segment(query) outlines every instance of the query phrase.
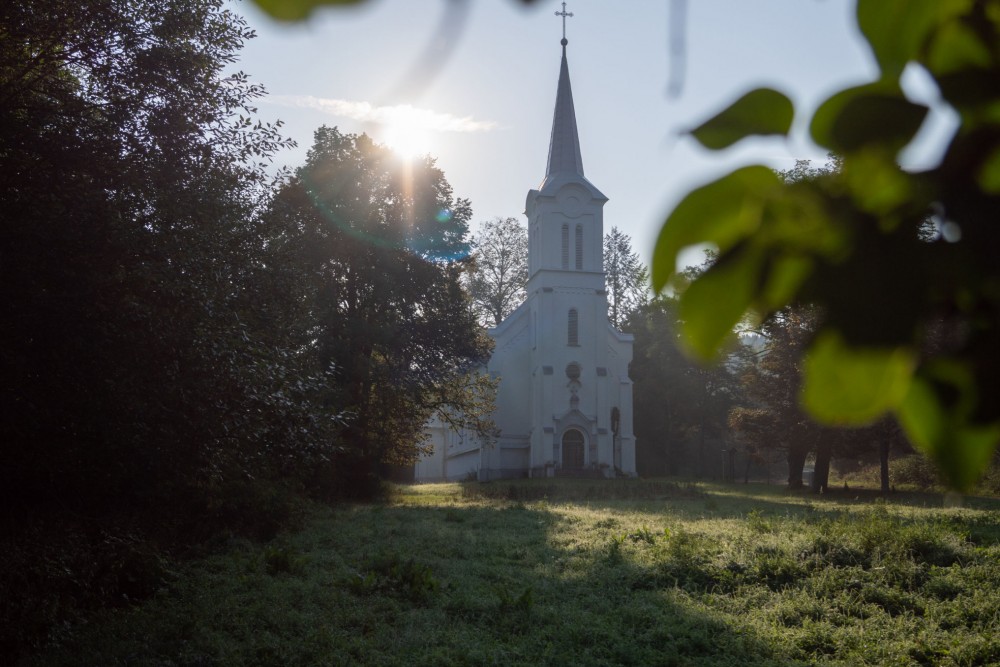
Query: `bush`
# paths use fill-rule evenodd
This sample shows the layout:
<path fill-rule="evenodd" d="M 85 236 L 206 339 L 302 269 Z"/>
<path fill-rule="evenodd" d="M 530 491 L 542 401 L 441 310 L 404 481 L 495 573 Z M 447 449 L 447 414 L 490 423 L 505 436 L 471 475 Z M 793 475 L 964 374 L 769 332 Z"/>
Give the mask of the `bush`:
<path fill-rule="evenodd" d="M 890 461 L 890 480 L 893 485 L 914 487 L 919 490 L 929 490 L 935 488 L 939 483 L 939 474 L 931 462 L 920 454 L 913 454 Z"/>

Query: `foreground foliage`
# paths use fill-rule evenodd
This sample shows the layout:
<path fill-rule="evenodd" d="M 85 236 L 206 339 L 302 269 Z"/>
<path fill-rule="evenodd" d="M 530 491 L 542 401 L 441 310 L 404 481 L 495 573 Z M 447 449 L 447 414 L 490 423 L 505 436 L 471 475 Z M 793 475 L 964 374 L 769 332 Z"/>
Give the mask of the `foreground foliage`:
<path fill-rule="evenodd" d="M 693 487 L 664 482 L 582 482 L 429 485 L 399 489 L 392 503 L 315 510 L 307 529 L 260 544 L 234 539 L 222 552 L 184 567 L 148 604 L 134 610 L 105 613 L 85 626 L 65 628 L 54 635 L 51 649 L 34 664 L 258 665 L 353 664 L 388 665 L 826 664 L 973 665 L 999 661 L 1000 502 L 967 500 L 968 509 L 941 510 L 941 496 L 911 495 L 887 504 L 834 494 L 808 500 L 770 487 Z"/>
<path fill-rule="evenodd" d="M 817 108 L 809 125 L 814 142 L 840 156 L 839 171 L 819 178 L 785 180 L 763 165 L 743 167 L 688 194 L 666 220 L 657 243 L 652 270 L 654 288 L 662 289 L 675 280 L 675 259 L 685 247 L 705 242 L 719 249 L 718 261 L 683 292 L 680 310 L 688 349 L 706 359 L 747 314 L 763 318 L 791 304 L 813 304 L 822 314 L 803 372 L 802 402 L 815 419 L 838 425 L 870 424 L 888 411 L 898 419 L 912 441 L 934 458 L 955 488 L 968 489 L 987 466 L 1000 436 L 1000 277 L 994 255 L 1000 242 L 996 217 L 1000 201 L 1000 0 L 857 0 L 857 21 L 879 69 L 877 80 L 837 92 Z M 710 149 L 723 149 L 750 135 L 786 135 L 793 121 L 792 101 L 775 90 L 754 90 L 691 132 L 695 139 Z M 896 160 L 922 128 L 929 109 L 908 99 L 901 88 L 901 78 L 905 69 L 919 71 L 935 84 L 943 102 L 961 121 L 937 167 L 915 172 L 901 171 Z"/>

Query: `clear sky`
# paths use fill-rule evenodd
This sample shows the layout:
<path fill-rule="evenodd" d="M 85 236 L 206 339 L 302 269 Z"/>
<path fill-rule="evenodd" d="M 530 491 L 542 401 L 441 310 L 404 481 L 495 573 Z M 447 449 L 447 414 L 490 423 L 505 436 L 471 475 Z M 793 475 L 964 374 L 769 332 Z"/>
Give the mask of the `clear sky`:
<path fill-rule="evenodd" d="M 762 163 L 778 168 L 789 168 L 797 157 L 823 161 L 824 153 L 807 140 L 805 123 L 808 113 L 835 90 L 874 78 L 874 62 L 853 21 L 853 0 L 687 0 L 683 35 L 684 81 L 680 95 L 669 96 L 671 0 L 568 0 L 566 10 L 575 15 L 566 22 L 569 64 L 586 177 L 610 199 L 605 208 L 605 231 L 616 225 L 632 237 L 636 248 L 647 262 L 664 216 L 686 191 L 743 164 Z M 269 20 L 247 1 L 233 4 L 259 34 L 245 48 L 239 66 L 270 92 L 258 107 L 261 119 L 285 121 L 285 134 L 296 140 L 300 148 L 279 155 L 278 162 L 293 168 L 302 163 L 315 129 L 323 124 L 388 140 L 396 117 L 405 116 L 427 129 L 419 146 L 436 157 L 457 195 L 471 199 L 475 224 L 496 216 L 521 216 L 527 191 L 538 186 L 544 175 L 560 59 L 561 3 L 542 0 L 528 7 L 516 0 L 370 0 L 357 9 L 328 8 L 317 11 L 308 23 L 287 25 Z M 796 132 L 792 139 L 751 140 L 718 154 L 702 149 L 682 133 L 759 84 L 774 87 L 791 96 L 797 107 Z M 914 96 L 930 96 L 914 75 Z M 422 113 L 401 113 L 395 108 L 407 105 Z M 948 126 L 947 117 L 939 113 L 938 129 Z"/>

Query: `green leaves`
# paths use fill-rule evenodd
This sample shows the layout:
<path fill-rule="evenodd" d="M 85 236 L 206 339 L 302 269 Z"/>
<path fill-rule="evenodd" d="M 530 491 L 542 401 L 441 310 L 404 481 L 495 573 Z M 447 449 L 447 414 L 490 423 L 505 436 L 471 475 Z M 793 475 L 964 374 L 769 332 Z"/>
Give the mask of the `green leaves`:
<path fill-rule="evenodd" d="M 898 77 L 907 63 L 918 59 L 936 28 L 955 17 L 971 13 L 973 2 L 969 0 L 859 0 L 857 7 L 858 25 L 868 42 L 879 65 L 887 79 L 894 79 Z"/>
<path fill-rule="evenodd" d="M 793 103 L 783 94 L 770 88 L 760 88 L 748 92 L 723 111 L 690 132 L 706 148 L 717 150 L 725 148 L 751 135 L 786 135 L 790 129 L 794 114 Z"/>
<path fill-rule="evenodd" d="M 679 315 L 683 323 L 681 331 L 683 346 L 701 360 L 711 360 L 725 339 L 732 335 L 734 326 L 738 323 L 752 302 L 754 277 L 757 267 L 752 257 L 744 257 L 739 260 L 715 265 L 685 290 L 680 299 Z"/>
<path fill-rule="evenodd" d="M 818 420 L 829 424 L 857 426 L 872 422 L 885 412 L 898 406 L 906 395 L 916 362 L 913 352 L 905 348 L 851 348 L 836 331 L 823 331 L 813 343 L 804 363 L 802 402 L 805 408 Z"/>
<path fill-rule="evenodd" d="M 353 6 L 365 0 L 253 0 L 254 4 L 273 18 L 282 21 L 301 21 L 307 19 L 315 8 L 326 6 Z"/>
<path fill-rule="evenodd" d="M 788 187 L 775 172 L 763 166 L 750 166 L 738 170 L 689 194 L 677 207 L 664 224 L 655 248 L 652 274 L 653 288 L 659 292 L 671 285 L 680 291 L 680 316 L 683 321 L 682 338 L 688 351 L 702 359 L 712 359 L 715 350 L 731 333 L 734 326 L 750 313 L 766 313 L 783 306 L 794 296 L 812 272 L 816 259 L 837 255 L 844 244 L 843 231 L 821 206 L 812 187 Z M 711 244 L 718 250 L 718 260 L 690 285 L 674 284 L 675 266 L 679 254 L 686 248 L 698 244 Z"/>
<path fill-rule="evenodd" d="M 877 146 L 894 154 L 910 142 L 920 128 L 928 111 L 927 107 L 908 101 L 900 91 L 878 84 L 870 84 L 840 91 L 822 104 L 813 117 L 810 129 L 813 139 L 819 144 L 839 154 L 845 154 L 868 147 Z"/>
<path fill-rule="evenodd" d="M 760 226 L 765 203 L 770 192 L 781 186 L 781 180 L 771 169 L 761 166 L 748 166 L 740 169 L 714 182 L 693 191 L 685 197 L 667 219 L 657 240 L 651 276 L 654 290 L 662 291 L 674 273 L 678 254 L 687 247 L 708 242 L 723 252 L 740 240 L 752 234 Z"/>
<path fill-rule="evenodd" d="M 950 360 L 934 360 L 910 385 L 909 390 L 898 410 L 897 415 L 909 438 L 935 461 L 948 483 L 959 490 L 969 490 L 989 463 L 1000 436 L 1000 421 L 985 424 L 977 423 L 972 419 L 971 413 L 978 403 L 973 375 L 965 366 Z"/>
<path fill-rule="evenodd" d="M 817 109 L 810 122 L 811 138 L 837 155 L 833 168 L 784 172 L 785 182 L 760 167 L 743 168 L 691 192 L 668 217 L 658 239 L 652 266 L 653 288 L 679 290 L 682 338 L 689 354 L 709 359 L 735 324 L 746 317 L 785 317 L 803 306 L 820 315 L 804 364 L 801 403 L 814 419 L 830 424 L 859 425 L 894 412 L 911 440 L 934 458 L 952 486 L 967 490 L 988 463 L 1000 436 L 1000 409 L 995 378 L 1000 374 L 1000 268 L 988 249 L 996 247 L 995 215 L 1000 175 L 1000 0 L 857 0 L 858 25 L 870 45 L 881 72 L 875 81 L 836 92 Z M 899 79 L 907 66 L 923 67 L 962 122 L 939 166 L 917 174 L 898 167 L 897 156 L 920 132 L 929 109 L 905 97 Z M 750 135 L 786 135 L 793 115 L 792 103 L 777 91 L 758 88 L 691 131 L 694 138 L 708 149 L 725 148 Z M 718 260 L 687 286 L 672 280 L 679 251 L 703 243 L 718 248 Z M 963 232 L 938 241 L 931 222 Z"/>

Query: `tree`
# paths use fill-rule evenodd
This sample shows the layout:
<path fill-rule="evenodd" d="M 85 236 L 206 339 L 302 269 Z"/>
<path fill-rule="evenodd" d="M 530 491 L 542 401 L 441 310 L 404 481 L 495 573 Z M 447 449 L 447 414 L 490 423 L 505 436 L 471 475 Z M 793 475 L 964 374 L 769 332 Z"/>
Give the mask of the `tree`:
<path fill-rule="evenodd" d="M 612 228 L 604 237 L 603 262 L 606 279 L 608 302 L 609 306 L 608 313 L 609 320 L 613 326 L 620 329 L 629 314 L 644 305 L 648 300 L 648 276 L 645 266 L 640 262 L 638 254 L 632 250 L 630 238 L 616 227 Z"/>
<path fill-rule="evenodd" d="M 634 384 L 634 427 L 637 443 L 637 464 L 641 474 L 678 474 L 686 472 L 702 475 L 709 471 L 709 441 L 726 437 L 726 414 L 738 396 L 739 384 L 735 366 L 724 364 L 710 367 L 695 363 L 680 353 L 677 340 L 679 327 L 676 300 L 660 295 L 630 313 L 624 325 L 635 336 L 633 361 L 629 372 Z"/>
<path fill-rule="evenodd" d="M 525 288 L 528 278 L 528 237 L 526 228 L 513 217 L 501 218 L 497 217 L 484 223 L 481 230 L 472 240 L 474 266 L 467 280 L 473 307 L 481 324 L 485 326 L 497 326 L 525 299 Z"/>
<path fill-rule="evenodd" d="M 320 127 L 304 164 L 276 196 L 270 213 L 298 238 L 300 279 L 309 283 L 306 328 L 310 335 L 308 354 L 315 359 L 317 372 L 332 367 L 335 379 L 327 386 L 327 406 L 348 416 L 340 437 L 345 449 L 334 462 L 333 477 L 344 486 L 339 492 L 367 493 L 382 465 L 411 463 L 420 452 L 424 425 L 433 410 L 448 410 L 482 426 L 489 407 L 481 392 L 489 388 L 474 380 L 474 370 L 489 354 L 490 341 L 476 322 L 460 278 L 466 266 L 457 258 L 468 254 L 467 233 L 471 209 L 467 201 L 453 197 L 450 185 L 430 157 L 407 164 L 365 135 L 342 134 L 335 128 Z"/>
<path fill-rule="evenodd" d="M 654 288 L 663 290 L 673 279 L 677 254 L 690 244 L 709 243 L 719 248 L 719 262 L 690 286 L 681 297 L 681 309 L 692 315 L 685 320 L 684 337 L 696 354 L 708 359 L 735 324 L 751 312 L 761 319 L 793 303 L 812 303 L 821 309 L 823 317 L 809 346 L 801 399 L 811 415 L 828 424 L 861 425 L 892 412 L 911 440 L 932 457 L 953 486 L 967 490 L 986 467 L 1000 438 L 1000 295 L 1000 267 L 994 257 L 1000 238 L 994 215 L 1000 204 L 1000 124 L 989 110 L 1000 104 L 1000 25 L 993 18 L 1000 10 L 1000 0 L 960 2 L 857 0 L 857 21 L 880 69 L 876 81 L 836 92 L 813 113 L 810 128 L 813 140 L 842 157 L 840 178 L 788 183 L 765 166 L 744 167 L 688 194 L 667 218 L 657 243 L 652 272 Z M 921 129 L 929 109 L 906 98 L 899 81 L 907 66 L 921 69 L 936 83 L 945 104 L 956 110 L 960 123 L 938 166 L 915 173 L 900 170 L 895 159 Z M 794 113 L 793 103 L 778 90 L 756 89 L 691 132 L 707 148 L 723 149 L 751 134 L 787 135 Z M 961 336 L 950 336 L 948 345 L 929 354 L 925 339 L 939 321 Z M 933 219 L 936 234 L 928 240 L 926 219 Z"/>
<path fill-rule="evenodd" d="M 289 325 L 301 316 L 302 280 L 288 272 L 281 232 L 259 215 L 270 193 L 270 180 L 261 165 L 283 145 L 278 126 L 255 122 L 254 100 L 263 93 L 241 73 L 227 74 L 250 30 L 221 0 L 141 0 L 91 1 L 41 0 L 0 5 L 0 295 L 6 312 L 0 324 L 0 497 L 7 511 L 1 547 L 8 567 L 1 568 L 0 663 L 19 663 L 16 651 L 46 635 L 51 626 L 73 620 L 75 607 L 151 596 L 164 582 L 156 545 L 171 547 L 202 539 L 221 528 L 269 538 L 288 520 L 282 493 L 337 450 L 338 413 L 314 410 L 323 374 L 303 365 L 304 330 Z"/>
<path fill-rule="evenodd" d="M 254 99 L 263 93 L 242 74 L 225 75 L 251 30 L 219 0 L 180 0 L 168 4 L 146 1 L 86 3 L 46 0 L 3 5 L 0 53 L 0 154 L 5 176 L 0 188 L 0 292 L 9 313 L 0 330 L 3 422 L 2 487 L 8 507 L 74 506 L 97 512 L 125 506 L 136 512 L 175 512 L 189 517 L 216 484 L 257 475 L 309 437 L 272 440 L 279 422 L 298 435 L 303 413 L 273 396 L 290 382 L 289 341 L 256 313 L 281 306 L 280 282 L 265 290 L 274 264 L 253 223 L 268 182 L 260 163 L 284 145 L 275 126 L 251 122 Z"/>
<path fill-rule="evenodd" d="M 791 489 L 803 487 L 803 469 L 809 452 L 818 446 L 822 431 L 799 406 L 800 377 L 803 349 L 815 326 L 815 311 L 803 308 L 788 308 L 767 319 L 758 331 L 765 344 L 756 355 L 755 362 L 742 369 L 742 381 L 751 403 L 751 409 L 741 408 L 730 414 L 730 424 L 751 440 L 754 454 L 762 455 L 765 449 L 776 449 L 785 452 L 788 466 L 788 484 Z M 764 424 L 770 432 L 764 433 Z"/>

